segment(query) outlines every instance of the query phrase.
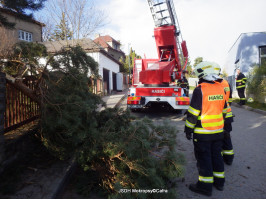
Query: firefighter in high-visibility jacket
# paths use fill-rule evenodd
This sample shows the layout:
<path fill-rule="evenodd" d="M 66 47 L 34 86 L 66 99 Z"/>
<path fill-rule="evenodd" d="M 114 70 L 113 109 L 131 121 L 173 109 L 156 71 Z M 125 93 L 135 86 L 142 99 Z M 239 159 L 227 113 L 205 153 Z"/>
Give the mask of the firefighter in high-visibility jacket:
<path fill-rule="evenodd" d="M 187 72 L 188 73 L 187 71 L 183 71 L 182 75 L 182 79 L 181 79 L 177 81 L 177 85 L 184 89 L 184 93 L 188 98 L 189 94 L 189 85 L 188 81 L 186 77 Z"/>
<path fill-rule="evenodd" d="M 246 100 L 245 95 L 245 88 L 247 79 L 243 73 L 241 73 L 240 69 L 235 70 L 237 71 L 236 86 L 236 90 L 237 88 L 238 95 L 240 99 L 240 102 L 237 104 L 241 105 L 245 105 Z"/>
<path fill-rule="evenodd" d="M 226 126 L 226 130 L 224 130 L 224 138 L 223 142 L 222 153 L 224 161 L 227 165 L 231 165 L 233 161 L 234 157 L 234 154 L 233 147 L 231 139 L 230 130 L 232 130 L 232 125 L 230 124 L 234 121 L 233 119 L 233 115 L 230 105 L 231 107 L 232 99 L 232 90 L 230 85 L 227 80 L 223 79 L 217 79 L 216 82 L 220 83 L 224 88 L 226 96 L 226 101 L 229 103 L 227 113 L 225 118 L 227 119 L 225 120 Z M 217 63 L 213 63 L 214 70 L 215 74 L 216 74 L 219 76 L 221 72 L 221 68 L 220 67 Z"/>
<path fill-rule="evenodd" d="M 185 125 L 186 138 L 190 140 L 193 133 L 193 140 L 195 157 L 196 157 L 199 174 L 198 180 L 196 184 L 190 184 L 188 188 L 194 192 L 209 196 L 212 194 L 212 188 L 213 184 L 218 190 L 223 190 L 225 180 L 224 171 L 224 162 L 221 154 L 224 135 L 225 116 L 227 113 L 227 103 L 225 100 L 225 94 L 224 89 L 221 84 L 214 81 L 217 80 L 217 75 L 214 74 L 212 63 L 208 62 L 202 62 L 196 66 L 194 71 L 199 79 L 199 85 L 195 88 L 188 111 L 187 118 Z"/>

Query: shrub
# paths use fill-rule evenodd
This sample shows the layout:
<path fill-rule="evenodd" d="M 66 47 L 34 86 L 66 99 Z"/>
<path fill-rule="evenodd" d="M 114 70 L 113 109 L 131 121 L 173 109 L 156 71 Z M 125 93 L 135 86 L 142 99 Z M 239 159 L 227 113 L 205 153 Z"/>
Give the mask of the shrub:
<path fill-rule="evenodd" d="M 247 80 L 247 90 L 248 96 L 252 96 L 256 102 L 257 101 L 260 102 L 265 103 L 266 89 L 266 62 L 265 62 L 260 65 L 262 66 L 254 66 L 253 70 L 249 73 Z"/>

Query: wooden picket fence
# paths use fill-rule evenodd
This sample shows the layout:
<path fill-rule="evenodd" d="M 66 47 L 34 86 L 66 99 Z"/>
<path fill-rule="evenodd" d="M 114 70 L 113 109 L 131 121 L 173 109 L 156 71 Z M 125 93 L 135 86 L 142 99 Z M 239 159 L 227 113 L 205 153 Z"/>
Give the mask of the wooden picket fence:
<path fill-rule="evenodd" d="M 96 78 L 90 78 L 89 82 L 90 80 L 90 83 L 89 84 L 91 88 L 91 92 L 93 93 L 101 96 L 104 95 L 103 87 L 103 83 L 102 79 Z"/>
<path fill-rule="evenodd" d="M 39 118 L 40 114 L 40 105 L 17 87 L 10 81 L 6 80 L 6 92 L 5 96 L 6 102 L 5 102 L 4 125 L 4 133 L 14 130 L 21 126 L 31 122 L 34 120 Z M 93 93 L 101 96 L 104 95 L 103 83 L 102 79 L 91 78 L 90 86 Z M 27 76 L 29 77 L 24 77 L 23 82 L 29 89 L 35 90 L 36 84 L 36 80 L 34 76 Z"/>
<path fill-rule="evenodd" d="M 5 133 L 9 131 L 13 130 L 21 126 L 31 122 L 39 117 L 40 113 L 40 106 L 37 102 L 33 100 L 24 93 L 15 87 L 13 83 L 7 80 L 6 85 L 6 103 L 5 118 L 4 131 Z M 36 85 L 36 81 L 35 81 L 34 77 L 26 77 L 23 81 L 24 84 L 31 89 L 35 89 Z"/>

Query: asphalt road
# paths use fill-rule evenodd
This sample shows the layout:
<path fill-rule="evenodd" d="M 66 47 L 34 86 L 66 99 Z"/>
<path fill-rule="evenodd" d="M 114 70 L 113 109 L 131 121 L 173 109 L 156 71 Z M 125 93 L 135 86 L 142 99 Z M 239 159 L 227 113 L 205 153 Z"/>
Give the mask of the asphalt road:
<path fill-rule="evenodd" d="M 171 125 L 175 126 L 178 131 L 177 135 L 178 145 L 176 148 L 184 154 L 186 158 L 186 170 L 183 182 L 178 182 L 177 192 L 180 198 L 185 199 L 207 198 L 230 199 L 257 199 L 266 198 L 266 137 L 266 116 L 257 113 L 233 106 L 232 110 L 235 115 L 233 126 L 233 130 L 231 134 L 235 155 L 234 163 L 230 166 L 225 165 L 225 175 L 226 179 L 224 191 L 219 191 L 213 188 L 213 193 L 211 197 L 205 196 L 191 192 L 188 188 L 189 183 L 196 183 L 198 176 L 198 172 L 196 166 L 196 161 L 194 155 L 192 141 L 188 141 L 185 137 L 183 130 L 184 130 L 185 121 L 182 121 L 183 113 L 180 113 L 155 109 L 147 110 L 140 112 L 134 113 L 134 115 L 140 118 L 146 116 L 153 120 L 155 123 L 159 123 L 164 120 L 170 121 Z M 122 108 L 126 108 L 126 101 L 124 100 L 121 105 Z"/>

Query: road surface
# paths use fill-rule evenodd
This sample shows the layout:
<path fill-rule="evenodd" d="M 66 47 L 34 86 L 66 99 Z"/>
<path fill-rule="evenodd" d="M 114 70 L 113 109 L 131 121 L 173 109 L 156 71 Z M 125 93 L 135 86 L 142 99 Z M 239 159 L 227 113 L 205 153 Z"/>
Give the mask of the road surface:
<path fill-rule="evenodd" d="M 187 186 L 191 183 L 196 183 L 198 176 L 198 172 L 196 166 L 196 161 L 194 157 L 193 147 L 193 143 L 185 138 L 184 129 L 185 121 L 182 121 L 183 113 L 170 112 L 158 110 L 150 110 L 134 113 L 139 118 L 146 116 L 153 120 L 155 123 L 159 123 L 164 120 L 170 120 L 171 125 L 175 126 L 178 131 L 177 135 L 178 145 L 176 148 L 184 154 L 186 158 L 186 170 L 183 182 L 178 182 L 177 192 L 180 198 L 191 199 L 201 198 L 240 199 L 257 199 L 266 198 L 266 128 L 266 116 L 257 113 L 233 106 L 232 110 L 235 115 L 233 126 L 233 130 L 231 134 L 235 154 L 235 158 L 231 166 L 225 165 L 225 173 L 226 179 L 224 191 L 219 191 L 213 188 L 213 193 L 211 197 L 204 196 L 190 191 Z M 126 99 L 122 103 L 121 107 L 126 108 Z"/>

